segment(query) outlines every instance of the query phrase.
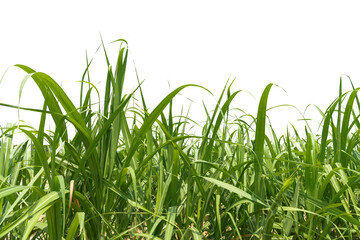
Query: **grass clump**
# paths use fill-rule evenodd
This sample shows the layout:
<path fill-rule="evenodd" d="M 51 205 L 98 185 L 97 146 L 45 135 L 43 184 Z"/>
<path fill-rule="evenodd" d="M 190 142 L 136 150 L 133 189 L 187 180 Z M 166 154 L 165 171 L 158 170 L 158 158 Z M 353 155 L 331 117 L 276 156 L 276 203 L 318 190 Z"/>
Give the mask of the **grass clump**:
<path fill-rule="evenodd" d="M 304 138 L 295 130 L 278 137 L 267 120 L 267 101 L 271 94 L 272 84 L 267 85 L 260 99 L 257 116 L 251 121 L 245 121 L 246 115 L 234 119 L 230 117 L 231 110 L 230 106 L 239 91 L 231 92 L 231 84 L 225 86 L 213 111 L 208 111 L 205 107 L 206 121 L 199 135 L 189 134 L 187 130 L 194 126 L 188 115 L 174 116 L 172 106 L 175 97 L 183 90 L 190 87 L 202 87 L 190 84 L 181 86 L 170 93 L 151 111 L 147 108 L 141 85 L 133 92 L 124 95 L 123 90 L 128 55 L 127 42 L 120 39 L 121 44 L 116 65 L 112 67 L 103 46 L 108 68 L 104 97 L 94 104 L 92 96 L 97 89 L 89 80 L 85 80 L 91 61 L 85 71 L 80 93 L 80 104 L 77 108 L 61 87 L 49 76 L 23 65 L 17 65 L 36 83 L 44 98 L 43 108 L 22 110 L 41 112 L 41 119 L 37 128 L 19 124 L 3 128 L 1 135 L 0 160 L 0 239 L 170 239 L 338 239 L 355 239 L 360 236 L 359 181 L 360 152 L 359 147 L 360 123 L 358 119 L 360 104 L 357 96 L 358 88 L 343 94 L 341 81 L 338 98 L 322 113 L 321 134 L 316 136 L 308 127 Z M 16 130 L 27 136 L 27 140 L 15 146 L 12 141 Z M 136 94 L 141 101 L 143 106 L 131 107 L 130 103 Z M 55 124 L 55 130 L 45 131 L 45 124 L 50 118 Z M 70 138 L 69 125 L 75 129 L 75 135 Z M 19 108 L 3 103 L 8 107 Z"/>

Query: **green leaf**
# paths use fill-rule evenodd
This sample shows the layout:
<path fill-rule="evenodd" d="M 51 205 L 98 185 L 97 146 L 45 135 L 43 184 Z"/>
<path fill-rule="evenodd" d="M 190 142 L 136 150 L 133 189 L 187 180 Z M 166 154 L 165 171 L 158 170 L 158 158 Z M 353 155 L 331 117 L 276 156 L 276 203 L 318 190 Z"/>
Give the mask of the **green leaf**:
<path fill-rule="evenodd" d="M 201 177 L 208 181 L 215 184 L 220 187 L 226 189 L 231 192 L 236 194 L 240 196 L 238 197 L 244 198 L 252 202 L 257 203 L 265 207 L 267 207 L 267 204 L 266 204 L 262 201 L 246 192 L 232 185 L 221 181 L 213 178 L 205 177 Z"/>

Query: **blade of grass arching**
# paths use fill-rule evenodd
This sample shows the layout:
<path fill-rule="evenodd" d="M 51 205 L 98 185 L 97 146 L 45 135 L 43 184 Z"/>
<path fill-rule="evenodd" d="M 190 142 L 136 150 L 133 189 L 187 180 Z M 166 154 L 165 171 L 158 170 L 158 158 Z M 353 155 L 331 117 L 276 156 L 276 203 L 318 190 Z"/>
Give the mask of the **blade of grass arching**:
<path fill-rule="evenodd" d="M 127 45 L 128 45 L 128 42 L 124 39 L 118 39 L 113 41 L 110 43 L 115 43 L 120 42 L 121 44 L 124 43 Z"/>
<path fill-rule="evenodd" d="M 170 240 L 172 239 L 173 231 L 175 224 L 176 211 L 176 207 L 174 206 L 170 206 L 167 213 L 168 214 L 166 227 L 165 230 L 165 234 L 164 239 L 166 240 Z"/>
<path fill-rule="evenodd" d="M 262 174 L 263 157 L 264 151 L 265 131 L 266 115 L 268 95 L 273 84 L 268 84 L 262 94 L 259 104 L 257 116 L 255 135 L 255 141 L 254 145 L 255 157 L 256 160 L 254 164 L 254 193 L 259 199 L 263 201 L 266 195 L 266 191 L 264 181 Z"/>
<path fill-rule="evenodd" d="M 48 107 L 52 113 L 53 118 L 56 124 L 57 128 L 61 128 L 60 132 L 65 132 L 62 135 L 61 133 L 62 139 L 66 141 L 67 137 L 65 122 L 60 109 L 58 101 L 64 109 L 68 115 L 66 119 L 71 122 L 80 134 L 85 145 L 85 146 L 89 146 L 92 140 L 92 138 L 84 120 L 71 101 L 60 86 L 55 82 L 52 78 L 45 74 L 40 72 L 36 72 L 30 68 L 23 65 L 15 65 L 18 67 L 29 73 L 36 83 L 43 94 L 45 99 L 48 101 L 47 104 Z M 93 158 L 93 169 L 92 169 L 95 179 L 98 174 L 99 168 L 95 166 L 99 163 Z M 94 182 L 97 182 L 96 178 Z M 95 157 L 97 155 L 92 155 Z"/>
<path fill-rule="evenodd" d="M 67 118 L 81 134 L 82 135 L 85 146 L 88 146 L 91 141 L 91 136 L 88 129 L 87 128 L 84 120 L 80 114 L 77 110 L 72 102 L 63 90 L 52 78 L 47 75 L 43 73 L 37 72 L 32 75 L 33 79 L 35 77 L 42 80 L 41 81 L 42 83 L 47 85 L 51 90 L 56 98 L 58 102 L 59 102 L 66 112 L 68 116 Z M 50 108 L 49 104 L 48 107 Z"/>
<path fill-rule="evenodd" d="M 67 133 L 64 119 L 62 117 L 62 112 L 56 100 L 54 95 L 50 90 L 48 86 L 39 75 L 36 75 L 36 72 L 32 69 L 24 65 L 14 65 L 17 67 L 23 70 L 30 75 L 37 85 L 42 93 L 43 97 L 47 100 L 47 104 L 48 106 L 55 123 L 58 128 L 61 128 L 61 132 L 63 132 L 63 140 L 67 140 Z"/>
<path fill-rule="evenodd" d="M 190 86 L 199 87 L 204 89 L 208 91 L 207 89 L 198 85 L 191 84 L 187 84 L 177 88 L 164 98 L 161 102 L 151 113 L 145 120 L 134 139 L 131 146 L 129 150 L 126 158 L 124 161 L 123 167 L 124 167 L 128 166 L 132 158 L 132 157 L 138 148 L 139 145 L 147 131 L 151 128 L 153 124 L 171 100 L 183 89 Z"/>

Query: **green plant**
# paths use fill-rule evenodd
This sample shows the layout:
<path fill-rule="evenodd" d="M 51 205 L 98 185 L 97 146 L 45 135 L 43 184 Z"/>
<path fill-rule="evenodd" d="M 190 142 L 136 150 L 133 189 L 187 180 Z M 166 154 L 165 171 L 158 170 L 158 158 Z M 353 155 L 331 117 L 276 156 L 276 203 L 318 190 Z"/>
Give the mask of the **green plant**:
<path fill-rule="evenodd" d="M 196 124 L 186 115 L 174 116 L 172 105 L 180 91 L 190 87 L 197 87 L 204 92 L 209 90 L 192 84 L 181 86 L 170 93 L 151 111 L 147 107 L 140 82 L 136 90 L 127 95 L 123 92 L 128 52 L 126 40 L 118 40 L 121 44 L 115 69 L 110 64 L 104 44 L 102 44 L 108 67 L 104 97 L 100 99 L 100 91 L 90 82 L 89 61 L 81 84 L 79 108 L 75 106 L 61 87 L 49 76 L 23 65 L 15 65 L 26 72 L 39 88 L 44 98 L 43 109 L 29 109 L 2 103 L 3 106 L 42 113 L 38 129 L 23 124 L 8 126 L 2 130 L 0 154 L 0 239 L 215 239 L 275 239 L 279 238 L 308 239 L 355 239 L 359 237 L 359 166 L 360 160 L 359 146 L 360 124 L 358 117 L 360 106 L 356 89 L 343 93 L 341 79 L 339 96 L 323 114 L 322 135 L 315 135 L 307 126 L 304 139 L 294 127 L 294 136 L 288 133 L 278 138 L 267 119 L 267 100 L 271 95 L 272 84 L 267 85 L 261 97 L 256 117 L 246 114 L 232 118 L 232 105 L 239 106 L 234 100 L 240 91 L 231 92 L 232 83 L 225 85 L 213 112 L 204 107 L 206 119 L 200 136 L 187 132 Z M 11 142 L 16 130 L 27 136 L 27 140 L 19 145 L 15 145 Z M 45 123 L 50 116 L 56 126 L 53 132 L 45 131 Z M 129 106 L 135 95 L 140 96 L 142 107 Z M 69 137 L 68 128 L 71 124 L 76 130 L 74 137 Z M 342 103 L 347 100 L 346 107 L 342 109 Z M 94 90 L 98 99 L 94 102 Z"/>

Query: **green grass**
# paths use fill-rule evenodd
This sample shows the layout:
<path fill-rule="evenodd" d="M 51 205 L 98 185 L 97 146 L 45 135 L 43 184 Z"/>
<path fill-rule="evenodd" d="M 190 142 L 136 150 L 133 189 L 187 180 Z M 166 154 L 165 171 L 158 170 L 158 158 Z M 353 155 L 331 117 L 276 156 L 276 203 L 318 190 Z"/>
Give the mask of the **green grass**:
<path fill-rule="evenodd" d="M 201 126 L 201 134 L 191 134 L 188 130 L 198 126 L 187 114 L 175 115 L 172 106 L 178 94 L 188 88 L 198 88 L 199 92 L 206 93 L 206 88 L 190 84 L 181 86 L 170 93 L 152 110 L 147 107 L 141 84 L 132 93 L 123 92 L 128 53 L 126 40 L 118 40 L 121 44 L 116 65 L 111 66 L 104 45 L 102 45 L 108 68 L 104 93 L 97 93 L 98 89 L 91 83 L 89 73 L 90 61 L 84 73 L 80 94 L 80 104 L 76 107 L 61 87 L 49 76 L 23 65 L 17 65 L 36 83 L 44 98 L 43 109 L 20 108 L 22 111 L 41 112 L 41 119 L 37 128 L 26 125 L 9 125 L 1 130 L 0 161 L 0 239 L 94 239 L 259 239 L 358 239 L 360 235 L 359 181 L 360 151 L 359 146 L 360 124 L 358 119 L 360 104 L 356 88 L 343 93 L 341 80 L 338 96 L 322 114 L 321 135 L 316 135 L 306 126 L 304 138 L 295 128 L 278 137 L 267 119 L 267 102 L 270 97 L 273 84 L 266 85 L 260 100 L 256 117 L 246 114 L 234 119 L 231 106 L 241 109 L 234 100 L 240 91 L 232 91 L 230 82 L 225 85 L 215 108 L 211 111 L 204 106 L 206 122 Z M 26 134 L 27 140 L 20 144 L 14 145 L 13 138 L 17 131 Z M 56 127 L 51 131 L 45 130 L 46 122 L 53 120 Z M 134 108 L 131 104 L 135 96 L 143 104 Z M 68 130 L 71 125 L 76 131 L 72 138 Z M 2 107 L 19 108 L 2 102 Z"/>

